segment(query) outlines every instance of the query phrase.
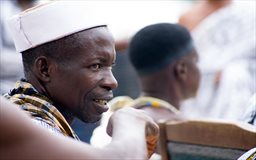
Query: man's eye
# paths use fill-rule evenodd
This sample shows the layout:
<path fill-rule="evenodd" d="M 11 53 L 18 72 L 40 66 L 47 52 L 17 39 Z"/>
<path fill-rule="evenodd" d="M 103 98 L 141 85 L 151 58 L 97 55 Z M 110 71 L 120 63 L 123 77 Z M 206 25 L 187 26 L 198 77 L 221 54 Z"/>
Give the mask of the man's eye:
<path fill-rule="evenodd" d="M 93 66 L 92 64 L 90 68 L 94 70 L 97 70 L 101 68 L 101 65 L 99 64 L 94 64 Z"/>

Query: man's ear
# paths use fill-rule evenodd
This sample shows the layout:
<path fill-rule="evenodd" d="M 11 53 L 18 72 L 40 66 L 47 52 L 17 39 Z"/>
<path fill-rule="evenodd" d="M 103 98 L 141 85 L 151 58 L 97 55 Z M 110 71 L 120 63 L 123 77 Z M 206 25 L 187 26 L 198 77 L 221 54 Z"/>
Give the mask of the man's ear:
<path fill-rule="evenodd" d="M 179 81 L 183 81 L 187 79 L 187 75 L 188 69 L 186 64 L 184 60 L 179 60 L 179 61 L 175 63 L 174 69 L 175 71 L 175 75 L 178 80 Z"/>
<path fill-rule="evenodd" d="M 34 70 L 37 77 L 44 82 L 49 82 L 51 77 L 52 76 L 50 76 L 53 70 L 53 68 L 54 66 L 52 61 L 48 58 L 44 56 L 42 56 L 38 57 L 35 61 L 35 63 Z"/>

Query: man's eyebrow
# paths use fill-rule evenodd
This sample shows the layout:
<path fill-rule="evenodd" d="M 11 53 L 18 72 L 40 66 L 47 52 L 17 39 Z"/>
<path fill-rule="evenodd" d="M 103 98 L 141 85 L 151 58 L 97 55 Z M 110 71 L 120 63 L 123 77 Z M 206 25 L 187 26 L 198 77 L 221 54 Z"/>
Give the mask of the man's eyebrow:
<path fill-rule="evenodd" d="M 109 62 L 107 58 L 103 56 L 98 56 L 96 57 L 95 57 L 91 60 L 97 61 L 103 64 L 107 64 Z"/>
<path fill-rule="evenodd" d="M 97 59 L 102 63 L 106 63 L 107 62 L 106 58 L 105 58 L 101 56 L 97 57 Z"/>

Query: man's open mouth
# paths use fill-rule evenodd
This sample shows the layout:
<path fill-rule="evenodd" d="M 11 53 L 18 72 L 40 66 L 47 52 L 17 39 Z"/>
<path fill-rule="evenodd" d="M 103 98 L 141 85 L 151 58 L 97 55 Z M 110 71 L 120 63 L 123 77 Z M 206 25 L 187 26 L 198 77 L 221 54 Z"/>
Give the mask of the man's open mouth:
<path fill-rule="evenodd" d="M 108 100 L 98 99 L 94 99 L 93 101 L 101 105 L 107 105 Z"/>

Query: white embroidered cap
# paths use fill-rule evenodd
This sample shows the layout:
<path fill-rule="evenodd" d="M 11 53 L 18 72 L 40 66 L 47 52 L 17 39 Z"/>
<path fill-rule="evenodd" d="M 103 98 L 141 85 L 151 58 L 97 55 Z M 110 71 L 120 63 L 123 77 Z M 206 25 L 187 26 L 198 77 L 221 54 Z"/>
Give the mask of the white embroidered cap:
<path fill-rule="evenodd" d="M 106 26 L 104 19 L 99 16 L 100 15 L 95 13 L 99 11 L 95 7 L 77 2 L 65 2 L 52 2 L 45 4 L 40 5 L 27 10 L 13 17 L 9 21 L 9 25 L 11 33 L 12 34 L 16 49 L 19 53 L 35 47 L 64 37 L 83 30 L 101 26 Z"/>

